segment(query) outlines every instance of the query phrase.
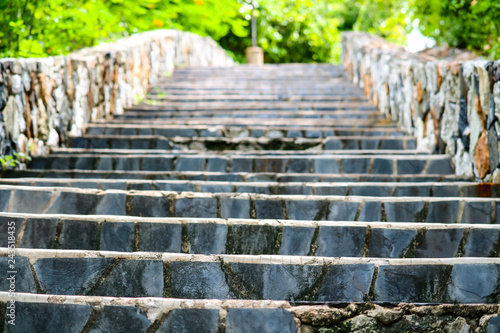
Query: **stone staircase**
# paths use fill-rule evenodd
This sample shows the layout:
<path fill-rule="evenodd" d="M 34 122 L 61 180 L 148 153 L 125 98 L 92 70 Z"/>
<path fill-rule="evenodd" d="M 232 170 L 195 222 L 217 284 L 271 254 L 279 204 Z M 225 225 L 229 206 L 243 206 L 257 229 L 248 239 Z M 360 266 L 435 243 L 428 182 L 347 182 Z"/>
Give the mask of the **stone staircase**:
<path fill-rule="evenodd" d="M 417 140 L 391 123 L 363 97 L 363 92 L 343 78 L 343 68 L 327 65 L 267 65 L 263 67 L 194 68 L 180 69 L 152 88 L 144 101 L 111 120 L 89 124 L 83 136 L 72 138 L 65 148 L 54 148 L 48 156 L 35 158 L 26 170 L 9 170 L 0 179 L 0 235 L 15 233 L 16 258 L 14 267 L 9 260 L 9 237 L 0 238 L 1 271 L 15 271 L 15 326 L 10 324 L 10 281 L 0 280 L 1 331 L 14 332 L 500 332 L 500 315 L 500 184 L 478 184 L 456 175 L 449 157 L 417 150 Z"/>

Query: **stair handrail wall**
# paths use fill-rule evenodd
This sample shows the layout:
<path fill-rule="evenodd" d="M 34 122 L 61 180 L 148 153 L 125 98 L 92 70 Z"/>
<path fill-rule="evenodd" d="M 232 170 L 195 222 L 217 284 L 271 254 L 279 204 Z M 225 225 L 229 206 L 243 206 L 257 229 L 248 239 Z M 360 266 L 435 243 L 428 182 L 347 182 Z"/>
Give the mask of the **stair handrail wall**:
<path fill-rule="evenodd" d="M 498 136 L 500 126 L 500 61 L 489 61 L 479 58 L 470 52 L 446 48 L 431 49 L 418 53 L 412 53 L 379 37 L 360 32 L 345 32 L 342 36 L 342 62 L 349 78 L 357 85 L 363 88 L 366 96 L 378 106 L 379 110 L 417 137 L 418 148 L 451 155 L 455 165 L 456 174 L 474 177 L 485 182 L 500 181 Z"/>
<path fill-rule="evenodd" d="M 122 113 L 124 109 L 145 95 L 150 85 L 158 81 L 160 77 L 172 72 L 176 66 L 230 66 L 234 64 L 232 58 L 211 38 L 176 30 L 154 30 L 126 37 L 111 43 L 105 43 L 62 56 L 23 59 L 11 58 L 0 59 L 0 156 L 17 152 L 30 153 L 37 156 L 46 153 L 46 146 L 64 146 L 69 135 L 82 135 L 82 130 L 87 123 Z"/>

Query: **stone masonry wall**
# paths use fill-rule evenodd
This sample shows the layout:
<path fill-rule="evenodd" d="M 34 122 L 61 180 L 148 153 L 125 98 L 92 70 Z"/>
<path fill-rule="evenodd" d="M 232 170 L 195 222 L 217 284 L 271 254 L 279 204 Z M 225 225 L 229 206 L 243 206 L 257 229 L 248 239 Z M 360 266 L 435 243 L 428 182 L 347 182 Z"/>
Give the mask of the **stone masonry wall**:
<path fill-rule="evenodd" d="M 365 33 L 349 32 L 343 34 L 342 43 L 343 50 L 342 56 L 347 75 L 359 86 L 364 88 L 366 95 L 386 114 L 401 126 L 417 137 L 418 148 L 430 150 L 437 153 L 449 153 L 453 158 L 457 174 L 475 177 L 483 181 L 500 181 L 498 134 L 500 130 L 500 61 L 488 61 L 475 58 L 471 53 L 453 50 L 438 52 L 434 50 L 413 54 L 380 38 Z"/>
<path fill-rule="evenodd" d="M 173 30 L 157 30 L 138 34 L 109 43 L 86 49 L 64 56 L 30 59 L 0 59 L 0 155 L 9 154 L 15 151 L 30 152 L 35 155 L 44 154 L 46 146 L 64 145 L 70 135 L 81 135 L 82 128 L 86 123 L 122 113 L 124 106 L 128 106 L 145 94 L 149 86 L 167 73 L 172 72 L 175 66 L 221 66 L 232 65 L 233 61 L 219 45 L 209 37 L 203 37 L 190 33 Z"/>

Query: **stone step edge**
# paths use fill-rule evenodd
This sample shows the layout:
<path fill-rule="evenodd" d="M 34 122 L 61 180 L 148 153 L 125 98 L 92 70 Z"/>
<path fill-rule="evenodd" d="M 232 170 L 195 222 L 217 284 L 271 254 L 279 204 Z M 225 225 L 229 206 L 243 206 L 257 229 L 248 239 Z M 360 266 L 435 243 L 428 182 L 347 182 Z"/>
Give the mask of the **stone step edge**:
<path fill-rule="evenodd" d="M 318 257 L 302 256 L 280 255 L 252 255 L 242 254 L 238 255 L 226 254 L 193 254 L 158 252 L 127 252 L 109 251 L 45 249 L 16 248 L 14 251 L 15 256 L 20 257 L 27 257 L 31 264 L 41 258 L 113 258 L 133 260 L 160 260 L 164 262 L 180 261 L 187 262 L 216 262 L 273 265 L 350 265 L 369 264 L 376 267 L 383 266 L 397 266 L 446 265 L 465 264 L 480 265 L 491 264 L 500 266 L 500 258 L 470 257 L 438 258 L 378 258 L 356 257 Z M 13 253 L 13 250 L 9 248 L 0 247 L 0 257 L 7 257 Z"/>
<path fill-rule="evenodd" d="M 334 326 L 342 327 L 344 323 L 354 322 L 358 319 L 375 319 L 378 324 L 384 327 L 396 323 L 404 316 L 415 316 L 419 318 L 426 318 L 430 316 L 443 317 L 447 322 L 451 315 L 453 323 L 449 323 L 449 327 L 459 329 L 465 327 L 467 331 L 476 328 L 475 332 L 486 332 L 491 325 L 495 329 L 495 322 L 500 312 L 500 304 L 449 304 L 370 302 L 348 303 L 338 303 L 328 302 L 327 306 L 319 302 L 298 302 L 259 300 L 179 299 L 151 297 L 143 298 L 110 297 L 102 296 L 80 296 L 45 294 L 15 293 L 14 298 L 7 292 L 0 292 L 0 303 L 5 306 L 9 305 L 11 301 L 35 305 L 35 312 L 44 311 L 44 307 L 49 306 L 53 310 L 58 307 L 71 306 L 90 306 L 94 316 L 90 315 L 86 318 L 85 327 L 90 328 L 96 324 L 91 321 L 103 310 L 109 308 L 130 308 L 138 313 L 142 313 L 151 323 L 150 331 L 158 329 L 174 311 L 193 310 L 218 310 L 216 321 L 212 326 L 220 332 L 225 332 L 228 325 L 228 311 L 240 310 L 259 313 L 258 317 L 263 318 L 262 311 L 269 311 L 271 316 L 276 315 L 278 311 L 291 314 L 287 322 L 291 324 L 292 329 L 296 328 L 298 332 L 310 331 L 314 328 Z M 5 322 L 11 319 L 9 310 L 4 312 Z M 183 322 L 183 328 L 189 328 L 189 320 Z M 239 319 L 240 326 L 245 324 Z M 252 323 L 245 323 L 251 327 Z M 417 323 L 422 319 L 416 319 Z"/>
<path fill-rule="evenodd" d="M 415 174 L 393 175 L 379 175 L 375 174 L 371 175 L 355 173 L 351 174 L 319 173 L 310 173 L 306 174 L 302 173 L 283 173 L 261 172 L 228 172 L 194 171 L 145 171 L 139 170 L 135 171 L 117 170 L 72 170 L 50 169 L 29 169 L 25 170 L 16 170 L 15 173 L 25 173 L 23 172 L 41 174 L 58 173 L 62 174 L 66 173 L 93 174 L 131 174 L 158 175 L 166 175 L 170 176 L 174 175 L 179 176 L 195 176 L 200 175 L 211 176 L 234 175 L 238 175 L 245 178 L 259 176 L 293 177 L 317 177 L 321 179 L 328 178 L 346 178 L 344 177 L 355 178 L 363 177 L 386 178 L 388 177 L 401 179 L 410 178 L 425 178 L 434 177 L 442 179 L 466 179 L 472 181 L 474 180 L 469 177 L 450 174 L 427 174 L 423 175 Z"/>
<path fill-rule="evenodd" d="M 186 128 L 198 130 L 209 129 L 218 129 L 223 130 L 228 127 L 232 127 L 241 130 L 241 126 L 208 125 L 184 125 L 166 124 L 162 125 L 152 124 L 127 124 L 95 123 L 86 124 L 82 127 L 84 131 L 90 128 L 135 128 L 162 129 L 171 129 Z M 372 132 L 376 131 L 397 132 L 407 133 L 406 131 L 395 127 L 389 127 L 384 129 L 370 128 L 361 128 L 357 129 L 341 127 L 334 127 L 327 126 L 323 127 L 317 127 L 316 130 L 347 131 L 359 131 Z M 248 128 L 257 129 L 270 129 L 266 126 L 255 126 L 249 125 Z M 297 127 L 292 130 L 306 131 L 311 129 L 307 127 Z M 277 126 L 275 130 L 290 130 L 290 127 L 281 127 Z"/>
<path fill-rule="evenodd" d="M 110 193 L 119 193 L 131 196 L 139 195 L 140 196 L 163 197 L 168 197 L 175 200 L 179 199 L 208 198 L 221 198 L 265 200 L 278 201 L 287 201 L 285 200 L 295 201 L 299 200 L 306 201 L 331 201 L 358 202 L 380 201 L 385 202 L 406 202 L 425 201 L 430 202 L 453 201 L 459 201 L 460 203 L 469 202 L 488 202 L 495 203 L 500 202 L 500 198 L 462 197 L 437 197 L 415 196 L 401 197 L 365 196 L 317 195 L 283 195 L 281 194 L 275 195 L 252 193 L 215 193 L 193 192 L 183 192 L 151 190 L 147 191 L 131 190 L 107 190 L 79 188 L 57 187 L 53 186 L 47 187 L 28 186 L 20 185 L 0 185 L 0 190 L 9 190 L 13 192 L 17 190 L 48 192 L 52 192 L 52 195 L 56 195 L 62 192 L 67 192 L 88 194 L 103 195 Z"/>
<path fill-rule="evenodd" d="M 324 221 L 265 219 L 243 219 L 231 218 L 227 219 L 215 218 L 191 218 L 169 217 L 147 217 L 131 216 L 109 215 L 83 215 L 61 214 L 41 214 L 0 212 L 0 217 L 19 219 L 50 219 L 80 221 L 87 221 L 101 223 L 120 223 L 124 222 L 141 223 L 174 224 L 207 224 L 232 225 L 270 226 L 277 227 L 311 227 L 316 228 L 325 226 L 344 227 L 367 227 L 373 229 L 420 229 L 433 230 L 438 229 L 442 230 L 455 229 L 500 229 L 500 224 L 441 223 L 407 222 L 368 222 L 346 221 Z"/>
<path fill-rule="evenodd" d="M 216 142 L 221 141 L 232 143 L 256 143 L 265 144 L 274 141 L 292 142 L 297 144 L 306 143 L 323 143 L 329 140 L 388 140 L 401 141 L 416 140 L 416 137 L 407 135 L 403 136 L 358 136 L 330 136 L 319 138 L 305 138 L 301 137 L 297 138 L 282 137 L 278 138 L 260 137 L 261 138 L 251 137 L 181 137 L 177 136 L 171 137 L 160 135 L 123 135 L 103 134 L 101 135 L 89 134 L 79 136 L 69 137 L 68 140 L 79 139 L 108 139 L 151 140 L 169 140 L 175 143 L 202 142 Z"/>
<path fill-rule="evenodd" d="M 279 156 L 293 156 L 293 154 L 299 154 L 295 156 L 302 156 L 333 155 L 338 156 L 348 154 L 348 156 L 359 156 L 357 155 L 369 156 L 373 155 L 378 157 L 386 155 L 388 156 L 403 155 L 407 156 L 412 155 L 421 155 L 432 156 L 429 151 L 413 149 L 393 150 L 379 150 L 381 149 L 365 150 L 361 149 L 357 150 L 316 150 L 317 147 L 310 147 L 316 149 L 314 150 L 293 151 L 287 150 L 211 150 L 207 149 L 201 150 L 192 150 L 174 149 L 170 150 L 158 149 L 124 149 L 102 148 L 50 148 L 49 155 L 69 155 L 77 153 L 82 154 L 100 154 L 113 155 L 111 154 L 134 155 L 173 155 L 177 156 L 182 155 L 194 155 L 209 154 L 217 156 L 225 156 L 229 155 L 240 156 L 256 156 L 269 155 L 270 157 Z"/>
<path fill-rule="evenodd" d="M 409 311 L 413 314 L 427 315 L 433 313 L 454 313 L 459 315 L 468 310 L 493 314 L 500 313 L 500 304 L 436 304 L 430 303 L 380 302 L 373 301 L 367 302 L 317 302 L 313 301 L 308 305 L 297 306 L 294 304 L 309 303 L 305 301 L 256 300 L 238 299 L 193 299 L 150 297 L 123 297 L 101 296 L 71 295 L 39 294 L 16 292 L 13 297 L 16 302 L 37 303 L 66 304 L 102 306 L 133 306 L 147 310 L 154 310 L 146 313 L 151 320 L 157 318 L 160 312 L 178 308 L 183 309 L 224 309 L 237 308 L 270 309 L 282 308 L 292 312 L 305 309 L 320 310 L 324 313 L 315 313 L 322 317 L 337 313 L 336 309 L 345 308 L 354 313 L 358 312 L 354 308 L 363 307 L 367 305 L 377 305 L 376 308 L 388 305 L 387 309 L 402 308 Z M 6 303 L 12 299 L 12 294 L 0 290 L 0 303 Z"/>
<path fill-rule="evenodd" d="M 328 160 L 335 159 L 378 159 L 405 160 L 424 160 L 426 161 L 447 159 L 450 160 L 450 156 L 446 154 L 428 154 L 422 155 L 418 154 L 412 155 L 386 155 L 364 156 L 356 154 L 354 155 L 336 155 L 332 156 L 314 155 L 309 156 L 299 155 L 288 155 L 284 156 L 276 155 L 265 156 L 259 155 L 233 155 L 237 158 L 253 159 L 277 160 L 281 159 L 285 160 L 295 158 L 324 159 Z M 40 156 L 40 158 L 47 158 L 49 157 L 58 158 L 101 157 L 112 158 L 116 156 L 112 154 L 107 154 L 103 156 L 99 154 L 92 154 L 70 154 L 62 156 L 58 155 L 52 155 Z M 185 158 L 204 158 L 219 157 L 221 156 L 208 151 L 194 151 L 198 153 L 198 156 L 186 155 Z M 137 158 L 157 158 L 157 156 L 154 157 L 142 154 L 123 154 L 121 155 L 117 154 L 116 157 Z M 184 157 L 183 154 L 167 154 L 160 157 L 165 158 L 180 158 Z M 110 151 L 114 151 L 114 149 L 107 149 Z M 219 153 L 223 154 L 224 150 Z M 226 157 L 231 159 L 231 156 Z M 268 151 L 262 151 L 266 153 Z"/>

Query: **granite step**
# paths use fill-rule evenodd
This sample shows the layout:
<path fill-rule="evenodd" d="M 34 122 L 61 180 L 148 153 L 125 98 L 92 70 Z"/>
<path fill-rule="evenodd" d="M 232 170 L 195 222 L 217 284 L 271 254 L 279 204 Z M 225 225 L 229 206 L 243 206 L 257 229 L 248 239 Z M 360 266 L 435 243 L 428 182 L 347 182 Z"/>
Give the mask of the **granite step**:
<path fill-rule="evenodd" d="M 81 137 L 70 138 L 68 146 L 74 148 L 113 149 L 160 149 L 167 150 L 171 149 L 192 150 L 276 150 L 294 150 L 298 151 L 313 148 L 325 150 L 405 150 L 416 149 L 416 139 L 408 136 L 396 137 L 374 136 L 370 137 L 346 136 L 328 137 L 324 139 L 308 138 L 235 138 L 205 137 L 201 138 L 175 137 L 171 138 L 155 135 L 86 135 Z"/>
<path fill-rule="evenodd" d="M 324 111 L 345 110 L 374 111 L 378 112 L 375 106 L 368 102 L 330 102 L 304 101 L 290 102 L 286 101 L 282 102 L 277 101 L 273 102 L 230 102 L 226 103 L 222 102 L 205 102 L 177 103 L 171 102 L 163 104 L 153 105 L 140 103 L 134 106 L 135 110 L 161 110 L 186 111 L 223 110 L 229 111 L 244 110 L 254 110 L 258 111 L 271 110 L 311 110 Z"/>
<path fill-rule="evenodd" d="M 150 297 L 202 299 L 290 300 L 297 301 L 350 302 L 376 301 L 381 302 L 478 303 L 493 304 L 499 301 L 500 258 L 466 258 L 398 259 L 311 257 L 272 255 L 201 255 L 162 253 L 146 253 L 69 250 L 16 249 L 16 267 L 20 273 L 17 282 L 17 292 L 40 294 L 127 297 Z M 0 259 L 6 266 L 8 249 L 0 248 Z M 1 289 L 5 292 L 8 284 L 5 280 Z M 135 276 L 130 280 L 124 276 Z"/>
<path fill-rule="evenodd" d="M 152 155 L 156 156 L 161 155 L 199 155 L 200 153 L 218 156 L 236 157 L 239 156 L 266 156 L 270 157 L 275 156 L 298 156 L 339 155 L 353 155 L 357 156 L 368 155 L 378 156 L 383 155 L 430 155 L 427 151 L 411 149 L 397 150 L 354 149 L 350 150 L 337 149 L 335 150 L 321 150 L 317 147 L 313 147 L 303 150 L 247 150 L 243 144 L 239 146 L 240 150 L 208 150 L 201 146 L 193 145 L 194 150 L 172 149 L 168 150 L 160 149 L 119 149 L 115 148 L 111 149 L 107 148 L 50 148 L 50 155 L 100 154 L 101 155 Z M 178 146 L 173 148 L 180 148 Z"/>
<path fill-rule="evenodd" d="M 207 93 L 196 93 L 180 95 L 167 93 L 160 90 L 154 90 L 149 92 L 147 98 L 149 100 L 156 100 L 164 102 L 217 102 L 258 102 L 285 101 L 310 101 L 333 102 L 345 102 L 349 101 L 354 102 L 368 102 L 369 100 L 362 95 L 347 94 L 345 95 L 319 95 L 296 95 L 292 94 L 288 95 L 283 94 L 265 95 L 258 94 L 254 95 L 250 94 L 241 95 L 229 94 L 222 94 L 217 91 L 213 94 Z"/>
<path fill-rule="evenodd" d="M 210 126 L 204 125 L 174 125 L 166 124 L 162 125 L 154 124 L 126 124 L 93 123 L 86 126 L 86 135 L 158 135 L 166 137 L 253 137 L 281 138 L 283 137 L 296 138 L 323 138 L 331 136 L 407 136 L 407 133 L 394 127 L 366 128 L 332 127 L 323 127 L 319 126 L 313 129 L 309 127 L 298 126 L 294 128 L 283 126 L 273 126 L 272 128 L 265 126 L 228 126 L 214 125 Z"/>
<path fill-rule="evenodd" d="M 442 174 L 454 174 L 452 163 L 448 155 L 353 155 L 334 155 L 330 156 L 322 155 L 305 156 L 297 155 L 279 156 L 267 155 L 223 156 L 211 155 L 207 152 L 202 152 L 197 155 L 124 155 L 77 154 L 73 155 L 57 155 L 34 158 L 30 165 L 30 169 L 95 170 L 156 171 L 204 171 L 227 172 L 265 172 L 288 173 L 332 173 L 349 174 L 354 173 L 394 175 L 415 174 L 429 175 Z"/>
<path fill-rule="evenodd" d="M 224 118 L 200 118 L 192 119 L 188 118 L 170 119 L 155 119 L 155 125 L 213 125 L 236 126 L 260 126 L 279 127 L 284 126 L 293 129 L 300 126 L 313 128 L 317 127 L 332 126 L 354 128 L 374 128 L 378 129 L 395 128 L 395 125 L 388 121 L 382 119 L 377 121 L 364 119 L 284 119 L 234 118 L 228 117 Z M 107 124 L 151 124 L 152 119 L 116 119 L 114 118 L 108 121 L 96 121 L 97 125 L 105 122 Z"/>
<path fill-rule="evenodd" d="M 1 185 L 11 185 L 41 187 L 66 187 L 108 190 L 112 189 L 133 191 L 153 191 L 158 190 L 179 192 L 226 193 L 253 193 L 273 195 L 306 195 L 327 196 L 332 195 L 351 196 L 379 196 L 388 197 L 392 196 L 445 197 L 473 197 L 500 198 L 500 184 L 465 182 L 443 182 L 439 183 L 429 182 L 416 183 L 412 182 L 403 183 L 399 182 L 281 182 L 242 182 L 232 181 L 178 180 L 147 180 L 125 179 L 121 180 L 96 178 L 81 179 L 63 178 L 4 178 L 0 180 Z"/>
<path fill-rule="evenodd" d="M 172 171 L 168 172 L 160 171 L 107 171 L 85 170 L 60 170 L 52 169 L 36 170 L 31 169 L 27 170 L 8 170 L 4 172 L 3 178 L 56 178 L 79 179 L 95 178 L 120 180 L 127 179 L 170 180 L 228 181 L 247 182 L 399 182 L 403 183 L 410 182 L 471 182 L 470 177 L 462 176 L 450 175 L 392 175 L 342 174 L 296 173 L 280 173 L 266 172 L 262 173 L 230 172 L 208 172 Z"/>
<path fill-rule="evenodd" d="M 127 298 L 91 296 L 64 296 L 23 293 L 18 293 L 16 299 L 19 316 L 15 326 L 9 327 L 8 332 L 57 332 L 71 321 L 73 331 L 77 333 L 90 331 L 151 333 L 182 332 L 216 333 L 220 332 L 235 333 L 262 332 L 280 332 L 284 333 L 313 332 L 323 330 L 340 331 L 362 322 L 372 331 L 411 332 L 424 317 L 432 324 L 427 327 L 431 330 L 442 330 L 446 332 L 455 332 L 463 327 L 474 332 L 497 332 L 500 327 L 500 306 L 496 304 L 462 304 L 448 305 L 379 303 L 375 301 L 370 304 L 360 303 L 279 301 L 260 300 L 209 300 L 146 298 Z M 9 298 L 7 292 L 0 292 L 0 304 L 8 308 Z M 5 321 L 11 320 L 6 310 Z"/>
<path fill-rule="evenodd" d="M 119 215 L 153 217 L 233 218 L 276 219 L 342 221 L 403 222 L 494 224 L 500 223 L 500 198 L 454 197 L 445 198 L 420 196 L 408 197 L 359 196 L 346 196 L 334 195 L 324 196 L 302 195 L 270 195 L 251 193 L 203 193 L 185 192 L 179 193 L 160 188 L 154 191 L 101 190 L 57 187 L 39 187 L 0 185 L 0 212 L 48 214 L 109 215 Z"/>
<path fill-rule="evenodd" d="M 227 111 L 210 110 L 204 111 L 163 111 L 151 108 L 150 109 L 148 104 L 148 109 L 142 110 L 130 110 L 123 114 L 115 116 L 115 119 L 123 119 L 132 121 L 142 119 L 182 119 L 205 118 L 217 118 L 270 119 L 290 119 L 296 121 L 303 119 L 369 119 L 376 120 L 386 118 L 382 114 L 377 111 L 324 111 L 320 112 L 308 111 L 282 111 L 284 110 L 271 111 Z"/>
<path fill-rule="evenodd" d="M 500 225 L 468 224 L 445 224 L 354 222 L 347 222 L 275 220 L 166 218 L 153 218 L 114 216 L 96 216 L 40 214 L 18 214 L 0 213 L 0 229 L 7 234 L 8 224 L 14 222 L 19 231 L 15 236 L 16 248 L 134 252 L 205 254 L 259 255 L 276 255 L 330 257 L 409 258 L 500 257 Z M 0 242 L 0 247 L 7 247 L 7 238 Z"/>

